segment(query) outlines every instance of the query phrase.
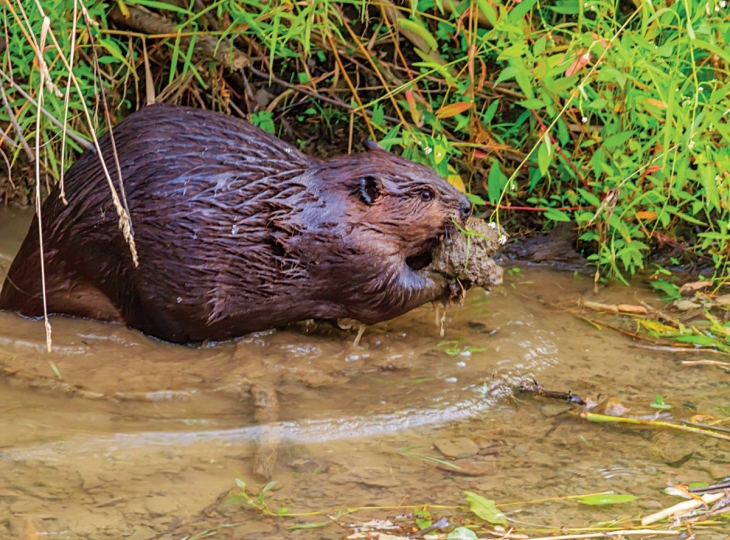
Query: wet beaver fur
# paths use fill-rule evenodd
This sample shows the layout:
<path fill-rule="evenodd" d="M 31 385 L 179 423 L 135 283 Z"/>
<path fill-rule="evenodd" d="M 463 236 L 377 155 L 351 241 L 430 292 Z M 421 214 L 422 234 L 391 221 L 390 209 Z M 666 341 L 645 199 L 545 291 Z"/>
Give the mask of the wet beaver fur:
<path fill-rule="evenodd" d="M 244 121 L 224 114 L 179 106 L 155 105 L 135 112 L 113 130 L 139 257 L 139 267 L 134 267 L 98 156 L 91 152 L 84 153 L 69 170 L 65 178 L 67 205 L 63 205 L 56 187 L 42 206 L 48 312 L 124 323 L 163 340 L 178 343 L 225 339 L 310 318 L 351 318 L 369 324 L 387 320 L 448 294 L 446 279 L 427 267 L 430 249 L 455 221 L 463 224 L 470 212 L 469 200 L 430 169 L 376 148 L 364 153 L 321 160 L 306 156 L 290 145 Z M 43 314 L 36 216 L 0 292 L 0 308 L 35 318 Z M 100 145 L 116 183 L 109 134 L 100 138 Z"/>

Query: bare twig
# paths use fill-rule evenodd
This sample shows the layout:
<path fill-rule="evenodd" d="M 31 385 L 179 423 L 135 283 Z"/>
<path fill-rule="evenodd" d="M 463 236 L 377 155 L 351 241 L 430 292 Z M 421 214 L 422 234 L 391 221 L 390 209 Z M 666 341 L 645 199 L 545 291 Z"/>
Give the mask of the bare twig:
<path fill-rule="evenodd" d="M 666 352 L 679 353 L 699 353 L 722 354 L 728 354 L 726 353 L 715 349 L 701 348 L 696 348 L 688 346 L 664 346 L 660 345 L 652 346 L 647 346 L 639 344 L 634 344 L 630 347 Z M 699 361 L 699 363 L 708 363 L 714 361 L 707 360 L 705 361 Z M 693 363 L 690 361 L 685 361 L 682 363 Z"/>
<path fill-rule="evenodd" d="M 8 172 L 8 178 L 7 176 L 8 181 L 14 190 L 16 188 L 15 184 L 13 182 L 12 177 L 11 164 L 6 154 L 2 149 L 0 146 L 0 154 L 3 158 L 6 164 Z"/>
<path fill-rule="evenodd" d="M 233 46 L 228 39 L 219 40 L 209 35 L 198 35 L 193 52 L 193 59 L 195 63 L 201 60 L 213 60 L 219 65 L 235 70 L 248 66 L 251 62 L 248 56 Z M 136 30 L 151 33 L 178 35 L 179 33 L 174 23 L 165 17 L 154 13 L 140 7 L 132 5 L 126 5 L 130 17 L 125 17 L 117 6 L 110 12 L 110 18 L 116 22 L 130 27 Z M 187 37 L 179 37 L 180 43 L 189 48 L 192 38 Z"/>
<path fill-rule="evenodd" d="M 3 85 L 0 85 L 0 93 L 4 105 L 8 114 L 11 123 L 19 139 L 21 145 L 32 164 L 36 160 L 31 149 L 23 134 L 22 129 L 18 123 L 13 110 L 10 105 Z"/>
<path fill-rule="evenodd" d="M 707 494 L 702 496 L 701 498 L 685 501 L 663 510 L 645 517 L 641 521 L 642 526 L 646 526 L 666 518 L 680 515 L 700 507 L 708 505 L 721 499 L 725 496 L 724 491 L 723 493 Z"/>
<path fill-rule="evenodd" d="M 678 536 L 681 532 L 677 530 L 669 530 L 637 529 L 633 530 L 629 529 L 627 530 L 590 533 L 581 533 L 569 535 L 562 535 L 543 537 L 534 537 L 529 540 L 574 540 L 596 538 L 620 538 L 624 536 L 642 536 L 647 535 L 649 536 L 660 535 Z"/>

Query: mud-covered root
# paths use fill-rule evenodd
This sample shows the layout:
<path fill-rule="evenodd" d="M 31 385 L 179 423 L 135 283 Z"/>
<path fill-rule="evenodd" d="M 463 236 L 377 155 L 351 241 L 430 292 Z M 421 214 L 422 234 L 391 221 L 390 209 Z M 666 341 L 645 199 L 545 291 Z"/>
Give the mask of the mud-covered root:
<path fill-rule="evenodd" d="M 455 232 L 436 246 L 432 252 L 432 258 L 431 269 L 456 280 L 463 286 L 477 286 L 489 290 L 493 286 L 502 284 L 503 278 L 502 268 L 494 262 L 492 258 L 501 246 L 506 242 L 507 236 L 503 229 L 494 223 L 487 223 L 482 219 L 471 217 L 467 220 L 464 230 Z M 464 294 L 456 294 L 456 298 L 461 298 Z"/>

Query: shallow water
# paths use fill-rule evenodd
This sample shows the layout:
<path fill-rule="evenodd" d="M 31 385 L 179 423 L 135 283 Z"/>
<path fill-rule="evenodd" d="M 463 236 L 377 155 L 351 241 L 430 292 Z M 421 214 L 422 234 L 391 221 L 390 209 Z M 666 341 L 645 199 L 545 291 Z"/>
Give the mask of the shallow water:
<path fill-rule="evenodd" d="M 180 538 L 212 529 L 216 538 L 344 538 L 348 532 L 334 524 L 322 529 L 289 531 L 291 525 L 324 521 L 339 508 L 373 506 L 464 505 L 463 489 L 505 503 L 611 490 L 638 495 L 639 501 L 621 506 L 591 507 L 559 501 L 501 507 L 518 528 L 573 527 L 652 512 L 677 501 L 661 493 L 667 483 L 707 481 L 730 474 L 730 443 L 656 431 L 644 432 L 584 423 L 566 404 L 511 393 L 519 381 L 537 379 L 543 387 L 597 399 L 614 396 L 637 412 L 645 411 L 658 393 L 681 414 L 684 406 L 724 416 L 730 382 L 725 374 L 712 368 L 682 368 L 680 355 L 637 349 L 628 337 L 589 325 L 569 311 L 581 297 L 608 303 L 655 301 L 643 288 L 605 287 L 594 296 L 591 280 L 545 269 L 525 268 L 505 276 L 505 285 L 488 294 L 471 290 L 463 307 L 449 309 L 441 338 L 430 306 L 368 329 L 358 349 L 352 347 L 354 334 L 323 326 L 302 325 L 201 348 L 165 344 L 118 325 L 53 316 L 53 354 L 46 354 L 43 324 L 0 312 L 0 538 Z M 327 511 L 319 516 L 270 518 L 240 503 L 220 503 L 239 477 L 255 491 L 266 483 L 253 475 L 253 457 L 261 435 L 270 436 L 273 428 L 282 445 L 272 477 L 280 483 L 266 494 L 269 507 L 297 512 Z M 28 227 L 29 213 L 4 209 L 0 213 L 0 278 L 4 274 Z M 472 440 L 472 455 L 463 464 L 479 476 L 459 476 L 417 456 L 445 459 L 433 442 L 462 437 Z M 278 418 L 264 427 L 255 418 L 251 389 L 274 388 L 279 397 Z M 340 517 L 342 524 L 396 516 L 406 510 L 380 509 Z M 465 518 L 464 510 L 441 509 L 434 514 Z M 725 538 L 722 529 L 707 529 L 702 538 Z"/>

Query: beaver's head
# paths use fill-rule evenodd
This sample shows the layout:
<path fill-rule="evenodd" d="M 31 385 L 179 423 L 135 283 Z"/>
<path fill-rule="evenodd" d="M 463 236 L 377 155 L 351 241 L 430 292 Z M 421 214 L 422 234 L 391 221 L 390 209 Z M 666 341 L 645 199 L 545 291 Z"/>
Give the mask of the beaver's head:
<path fill-rule="evenodd" d="M 383 256 L 398 254 L 405 257 L 408 264 L 416 270 L 429 264 L 429 251 L 438 241 L 441 236 L 455 230 L 455 223 L 462 226 L 471 212 L 471 204 L 466 197 L 430 168 L 396 156 L 371 143 L 367 147 L 369 151 L 364 153 L 333 158 L 325 161 L 323 169 L 324 176 L 344 190 L 343 195 L 347 200 L 346 204 L 348 221 L 368 237 L 377 240 L 379 249 Z"/>

